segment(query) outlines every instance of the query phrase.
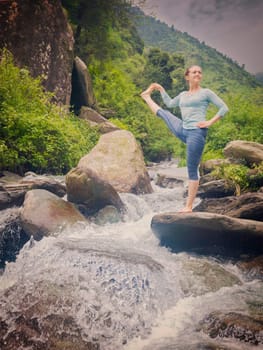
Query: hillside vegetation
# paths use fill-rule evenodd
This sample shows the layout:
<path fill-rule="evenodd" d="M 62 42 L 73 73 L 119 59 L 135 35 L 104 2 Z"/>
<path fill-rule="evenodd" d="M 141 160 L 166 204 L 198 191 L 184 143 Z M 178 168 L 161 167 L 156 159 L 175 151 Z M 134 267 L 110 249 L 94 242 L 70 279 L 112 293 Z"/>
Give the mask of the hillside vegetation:
<path fill-rule="evenodd" d="M 229 140 L 240 139 L 261 142 L 263 126 L 262 117 L 263 108 L 262 103 L 263 89 L 259 81 L 230 59 L 185 33 L 182 33 L 151 17 L 146 16 L 137 9 L 131 9 L 128 0 L 114 0 L 110 2 L 105 0 L 63 0 L 62 2 L 75 35 L 75 52 L 87 65 L 92 78 L 94 91 L 100 112 L 118 126 L 131 131 L 140 142 L 146 161 L 159 161 L 172 156 L 181 158 L 183 164 L 185 157 L 185 148 L 169 131 L 164 123 L 150 112 L 145 103 L 140 97 L 140 93 L 153 81 L 157 81 L 163 85 L 172 97 L 186 88 L 183 73 L 188 64 L 196 63 L 201 65 L 204 71 L 203 85 L 212 89 L 220 95 L 228 105 L 230 110 L 226 117 L 210 129 L 204 159 L 222 156 L 222 150 Z M 70 167 L 75 166 L 78 159 L 94 145 L 98 138 L 96 130 L 90 128 L 76 117 L 51 103 L 50 96 L 41 90 L 41 81 L 32 79 L 26 70 L 20 70 L 13 65 L 12 57 L 1 59 L 0 78 L 0 124 L 1 128 L 0 155 L 0 169 L 18 169 L 22 172 L 28 170 L 43 172 L 65 173 Z M 216 112 L 215 108 L 209 108 L 208 119 Z M 156 93 L 153 98 L 162 105 L 159 95 Z M 180 116 L 179 110 L 172 110 Z"/>
<path fill-rule="evenodd" d="M 65 173 L 75 166 L 80 158 L 82 156 L 95 145 L 98 139 L 98 134 L 96 130 L 88 127 L 86 123 L 80 120 L 63 108 L 51 103 L 51 94 L 43 91 L 40 79 L 33 79 L 30 75 L 28 69 L 20 69 L 14 65 L 14 62 L 11 54 L 4 50 L 1 52 L 0 71 L 0 170 L 8 170 L 23 174 L 27 171 L 34 171 L 38 173 L 42 173 L 46 172 L 60 174 Z"/>

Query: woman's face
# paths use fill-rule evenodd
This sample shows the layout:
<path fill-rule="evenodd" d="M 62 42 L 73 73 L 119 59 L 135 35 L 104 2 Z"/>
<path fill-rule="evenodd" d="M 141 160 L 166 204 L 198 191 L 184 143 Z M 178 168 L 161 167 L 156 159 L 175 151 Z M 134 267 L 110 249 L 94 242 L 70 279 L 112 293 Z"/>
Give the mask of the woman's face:
<path fill-rule="evenodd" d="M 188 82 L 191 83 L 199 83 L 201 81 L 202 77 L 202 69 L 198 66 L 191 66 L 188 73 L 186 76 L 186 80 L 190 81 Z"/>

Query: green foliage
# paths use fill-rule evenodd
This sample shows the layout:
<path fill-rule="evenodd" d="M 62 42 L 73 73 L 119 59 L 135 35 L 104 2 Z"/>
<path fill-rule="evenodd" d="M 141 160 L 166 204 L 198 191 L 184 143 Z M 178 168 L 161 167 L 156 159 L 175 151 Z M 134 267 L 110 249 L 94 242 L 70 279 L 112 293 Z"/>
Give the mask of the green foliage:
<path fill-rule="evenodd" d="M 182 56 L 177 54 L 172 55 L 157 48 L 152 48 L 145 51 L 145 56 L 146 58 L 140 81 L 140 85 L 148 86 L 153 82 L 157 82 L 163 86 L 167 91 L 173 93 L 171 94 L 176 94 L 187 86 L 185 85 L 184 72 L 184 60 Z"/>
<path fill-rule="evenodd" d="M 127 55 L 129 51 L 133 53 L 137 52 L 142 53 L 143 47 L 143 42 L 139 36 L 135 27 L 131 22 L 128 15 L 131 4 L 130 1 L 122 0 L 72 0 L 62 0 L 62 5 L 68 12 L 68 16 L 71 21 L 74 32 L 75 44 L 75 51 L 77 55 L 89 61 L 94 58 L 101 60 L 110 59 L 117 56 Z M 123 47 L 127 47 L 127 50 L 123 50 Z M 118 31 L 121 26 L 122 30 Z"/>
<path fill-rule="evenodd" d="M 152 82 L 159 82 L 166 89 L 171 89 L 172 79 L 170 74 L 175 68 L 172 61 L 167 53 L 163 52 L 159 49 L 155 48 L 156 49 L 150 49 L 147 55 L 147 61 L 144 70 L 144 78 L 148 86 Z"/>
<path fill-rule="evenodd" d="M 240 195 L 243 191 L 244 192 L 248 190 L 251 191 L 255 191 L 259 189 L 262 185 L 263 179 L 263 161 L 258 165 L 256 165 L 251 169 L 244 165 L 240 164 L 223 164 L 217 167 L 211 174 L 214 177 L 220 179 L 224 179 L 231 184 L 235 185 L 236 191 L 236 195 Z"/>
<path fill-rule="evenodd" d="M 56 173 L 64 173 L 77 164 L 78 160 L 93 147 L 98 138 L 96 130 L 91 130 L 83 121 L 78 120 L 72 115 L 62 108 L 50 102 L 51 94 L 43 91 L 40 79 L 33 79 L 26 69 L 20 69 L 15 66 L 11 56 L 8 52 L 4 51 L 1 56 L 0 71 L 0 169 L 6 169 L 16 171 L 22 173 L 29 170 L 35 171 L 39 173 L 47 172 Z"/>
<path fill-rule="evenodd" d="M 249 89 L 245 95 L 226 95 L 223 97 L 229 107 L 229 111 L 224 118 L 209 129 L 205 150 L 205 154 L 208 152 L 214 151 L 214 155 L 219 152 L 221 152 L 228 142 L 239 139 L 261 143 L 263 143 L 263 121 L 262 117 L 263 113 L 263 107 L 255 102 L 259 95 L 259 89 L 255 90 L 249 91 Z M 208 118 L 212 117 L 216 113 L 216 108 L 209 109 Z M 263 96 L 263 90 L 261 90 L 261 99 Z M 208 159 L 207 155 L 205 159 Z"/>
<path fill-rule="evenodd" d="M 234 185 L 236 189 L 236 195 L 239 195 L 249 187 L 248 173 L 249 169 L 249 168 L 244 165 L 232 164 L 223 164 L 215 169 L 211 174 L 213 176 L 220 179 L 222 178 L 226 180 L 231 184 L 235 184 Z"/>

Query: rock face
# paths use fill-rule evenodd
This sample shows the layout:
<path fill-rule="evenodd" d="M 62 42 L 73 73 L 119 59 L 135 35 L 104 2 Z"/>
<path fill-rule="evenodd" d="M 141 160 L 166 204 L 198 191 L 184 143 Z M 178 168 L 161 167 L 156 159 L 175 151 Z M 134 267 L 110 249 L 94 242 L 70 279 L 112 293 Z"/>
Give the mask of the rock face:
<path fill-rule="evenodd" d="M 72 76 L 72 88 L 71 105 L 73 105 L 77 114 L 82 106 L 88 106 L 92 108 L 96 108 L 96 100 L 93 92 L 92 85 L 92 81 L 89 72 L 85 63 L 77 56 L 74 61 Z"/>
<path fill-rule="evenodd" d="M 23 206 L 21 209 L 20 216 L 22 227 L 27 234 L 37 240 L 41 239 L 44 235 L 48 235 L 62 227 L 73 224 L 78 221 L 87 221 L 76 208 L 70 203 L 45 190 L 38 189 L 27 192 Z"/>
<path fill-rule="evenodd" d="M 113 186 L 117 192 L 130 192 L 136 194 L 151 193 L 152 189 L 149 176 L 144 161 L 142 151 L 131 132 L 119 130 L 101 136 L 97 145 L 92 149 L 90 153 L 83 157 L 79 162 L 78 167 L 91 169 L 95 171 L 101 179 L 107 182 Z"/>
<path fill-rule="evenodd" d="M 229 256 L 238 257 L 242 254 L 253 254 L 258 255 L 263 254 L 263 223 L 257 221 L 232 218 L 224 215 L 208 213 L 199 213 L 167 213 L 156 215 L 152 218 L 151 226 L 153 231 L 160 241 L 160 244 L 169 247 L 175 252 L 184 251 L 188 251 L 199 252 L 203 254 L 219 254 Z"/>
<path fill-rule="evenodd" d="M 21 67 L 27 67 L 34 77 L 42 75 L 44 78 L 43 84 L 46 90 L 54 92 L 56 97 L 56 101 L 65 104 L 69 105 L 71 92 L 71 78 L 73 63 L 73 45 L 74 41 L 72 31 L 68 23 L 59 0 L 40 1 L 22 0 L 14 1 L 1 1 L 0 8 L 0 48 L 6 47 L 14 56 L 16 64 Z"/>
<path fill-rule="evenodd" d="M 99 130 L 102 134 L 118 130 L 120 129 L 114 125 L 115 124 L 110 123 L 107 119 L 102 116 L 96 111 L 91 108 L 83 106 L 82 106 L 80 111 L 79 118 L 86 120 L 89 124 L 91 126 L 97 126 Z"/>
<path fill-rule="evenodd" d="M 243 162 L 245 161 L 248 166 L 253 166 L 253 164 L 258 164 L 263 161 L 263 145 L 255 142 L 244 141 L 236 140 L 237 141 L 232 141 L 228 143 L 226 147 L 224 149 L 224 155 L 229 158 Z"/>
<path fill-rule="evenodd" d="M 66 177 L 67 197 L 69 201 L 77 204 L 81 206 L 85 214 L 89 215 L 93 214 L 108 205 L 112 205 L 120 211 L 124 210 L 124 205 L 115 189 L 108 183 L 100 179 L 95 172 L 87 168 L 83 169 L 78 167 L 73 169 L 68 173 Z"/>

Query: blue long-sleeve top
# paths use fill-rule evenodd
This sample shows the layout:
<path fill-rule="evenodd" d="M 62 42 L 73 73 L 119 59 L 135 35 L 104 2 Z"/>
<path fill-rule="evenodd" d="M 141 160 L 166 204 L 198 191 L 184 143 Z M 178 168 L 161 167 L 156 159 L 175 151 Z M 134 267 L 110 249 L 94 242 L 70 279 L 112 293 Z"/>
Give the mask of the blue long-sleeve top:
<path fill-rule="evenodd" d="M 194 129 L 198 128 L 197 123 L 206 119 L 206 114 L 209 103 L 211 103 L 218 107 L 219 109 L 216 114 L 218 116 L 223 117 L 229 110 L 227 106 L 222 99 L 217 96 L 214 92 L 206 88 L 202 88 L 196 92 L 191 94 L 187 91 L 184 91 L 172 99 L 167 93 L 166 91 L 162 91 L 161 94 L 163 101 L 168 108 L 180 106 L 183 123 L 183 127 L 187 129 Z"/>

